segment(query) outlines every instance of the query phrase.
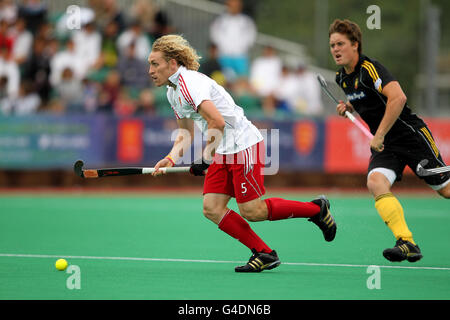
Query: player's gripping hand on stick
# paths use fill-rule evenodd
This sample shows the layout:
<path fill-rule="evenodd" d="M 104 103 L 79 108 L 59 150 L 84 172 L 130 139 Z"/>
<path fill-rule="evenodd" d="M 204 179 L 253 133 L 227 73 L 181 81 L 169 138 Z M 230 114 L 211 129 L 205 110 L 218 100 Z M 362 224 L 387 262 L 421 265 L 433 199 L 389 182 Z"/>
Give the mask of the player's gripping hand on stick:
<path fill-rule="evenodd" d="M 383 136 L 380 134 L 375 134 L 374 138 L 371 140 L 370 145 L 371 149 L 375 150 L 373 151 L 382 152 L 384 149 L 384 136 Z"/>
<path fill-rule="evenodd" d="M 344 101 L 340 100 L 339 99 L 339 103 L 336 108 L 337 112 L 340 116 L 347 117 L 346 115 L 346 111 L 352 113 L 355 111 L 349 102 L 345 103 Z"/>
<path fill-rule="evenodd" d="M 375 151 L 380 152 L 384 150 L 384 135 L 382 135 L 377 132 L 370 142 L 370 147 Z M 355 112 L 353 107 L 349 102 L 345 102 L 341 100 L 339 100 L 339 104 L 336 106 L 336 110 L 339 115 L 348 118 L 347 113 L 346 115 L 347 112 L 351 113 Z"/>
<path fill-rule="evenodd" d="M 173 167 L 175 164 L 175 162 L 173 158 L 169 155 L 167 156 L 161 160 L 154 166 L 155 170 L 153 174 L 152 172 L 152 176 L 158 176 L 164 174 L 166 173 L 158 169 L 165 167 Z"/>
<path fill-rule="evenodd" d="M 155 166 L 155 172 L 151 175 L 158 176 L 166 173 L 158 169 L 166 167 L 174 167 L 177 161 L 184 155 L 185 151 L 189 149 L 191 145 L 194 134 L 194 130 L 192 121 L 188 119 L 177 119 L 178 131 L 177 135 L 175 139 L 174 144 L 171 150 L 166 157 L 158 162 Z"/>

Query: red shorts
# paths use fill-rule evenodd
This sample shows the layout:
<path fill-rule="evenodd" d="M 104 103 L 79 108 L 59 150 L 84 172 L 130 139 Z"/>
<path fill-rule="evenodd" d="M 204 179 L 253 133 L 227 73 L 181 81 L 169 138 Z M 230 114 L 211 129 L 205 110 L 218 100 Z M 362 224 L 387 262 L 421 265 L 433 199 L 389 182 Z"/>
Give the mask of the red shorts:
<path fill-rule="evenodd" d="M 236 198 L 237 203 L 244 203 L 259 198 L 265 194 L 263 170 L 264 170 L 265 148 L 264 142 L 262 141 L 236 154 L 216 154 L 212 163 L 208 169 L 204 183 L 203 194 L 214 193 L 225 194 Z"/>

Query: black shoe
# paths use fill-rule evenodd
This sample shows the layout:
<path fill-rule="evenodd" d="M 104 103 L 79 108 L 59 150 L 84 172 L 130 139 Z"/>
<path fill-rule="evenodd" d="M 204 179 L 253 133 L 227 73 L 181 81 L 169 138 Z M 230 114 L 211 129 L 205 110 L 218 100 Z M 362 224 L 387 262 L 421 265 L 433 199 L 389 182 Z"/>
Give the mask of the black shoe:
<path fill-rule="evenodd" d="M 400 239 L 396 241 L 396 245 L 392 248 L 386 249 L 383 252 L 383 256 L 388 260 L 392 262 L 398 262 L 406 260 L 410 262 L 415 262 L 419 260 L 423 257 L 420 250 L 419 246 L 415 245 L 408 241 L 402 240 L 404 239 Z"/>
<path fill-rule="evenodd" d="M 269 253 L 258 252 L 254 249 L 252 249 L 253 254 L 250 258 L 247 264 L 243 266 L 239 266 L 235 268 L 235 272 L 260 272 L 264 270 L 269 270 L 274 268 L 280 265 L 281 263 L 279 259 L 275 250 Z"/>
<path fill-rule="evenodd" d="M 322 195 L 310 202 L 317 204 L 320 208 L 320 212 L 307 220 L 314 223 L 322 230 L 325 240 L 329 242 L 334 240 L 336 233 L 337 225 L 334 219 L 329 210 L 330 208 L 330 203 L 326 196 Z"/>

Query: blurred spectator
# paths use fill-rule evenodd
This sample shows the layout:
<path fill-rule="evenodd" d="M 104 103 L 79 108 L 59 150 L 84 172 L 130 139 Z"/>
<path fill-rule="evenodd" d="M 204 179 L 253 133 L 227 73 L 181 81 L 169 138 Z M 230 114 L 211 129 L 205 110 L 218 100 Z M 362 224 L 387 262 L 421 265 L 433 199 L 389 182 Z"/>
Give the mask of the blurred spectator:
<path fill-rule="evenodd" d="M 46 41 L 48 41 L 55 40 L 54 33 L 55 33 L 54 28 L 54 27 L 51 23 L 47 22 L 43 22 L 45 23 L 40 24 L 37 31 L 35 32 L 34 37 L 36 39 L 42 39 Z"/>
<path fill-rule="evenodd" d="M 33 36 L 31 32 L 26 29 L 26 22 L 24 18 L 18 18 L 15 23 L 13 28 L 10 30 L 11 34 L 14 39 L 12 50 L 12 57 L 19 66 L 23 66 L 27 62 L 31 55 L 32 49 L 33 40 Z"/>
<path fill-rule="evenodd" d="M 299 96 L 297 106 L 297 112 L 305 115 L 312 116 L 321 116 L 323 113 L 323 107 L 321 99 L 321 91 L 320 86 L 315 75 L 311 72 L 307 70 L 306 64 L 300 63 L 298 67 L 296 72 L 297 80 L 299 91 Z"/>
<path fill-rule="evenodd" d="M 44 112 L 57 115 L 61 115 L 65 113 L 66 109 L 65 105 L 64 104 L 61 100 L 57 98 L 53 98 L 44 106 L 43 111 Z"/>
<path fill-rule="evenodd" d="M 119 92 L 119 94 L 116 99 L 113 106 L 114 114 L 120 117 L 132 116 L 134 113 L 136 109 L 136 107 L 135 103 L 131 97 L 130 97 L 129 93 L 126 89 L 122 87 Z"/>
<path fill-rule="evenodd" d="M 101 90 L 99 94 L 99 100 L 98 111 L 100 112 L 113 113 L 113 107 L 119 95 L 121 88 L 121 80 L 119 72 L 115 70 L 111 70 L 107 75 L 105 81 L 102 86 Z"/>
<path fill-rule="evenodd" d="M 298 79 L 288 66 L 284 65 L 282 69 L 282 72 L 278 87 L 275 91 L 274 94 L 276 101 L 276 109 L 285 112 L 291 113 L 295 113 L 298 98 L 300 89 L 298 85 Z M 264 111 L 268 115 L 273 115 L 276 110 L 268 108 Z"/>
<path fill-rule="evenodd" d="M 278 87 L 275 93 L 275 97 L 277 101 L 277 109 L 288 113 L 312 116 L 318 116 L 322 115 L 323 109 L 321 101 L 321 93 L 319 85 L 314 74 L 306 70 L 307 66 L 303 62 L 296 66 L 294 72 L 287 67 L 283 67 L 283 74 Z"/>
<path fill-rule="evenodd" d="M 112 21 L 107 24 L 103 32 L 101 51 L 101 58 L 102 66 L 108 68 L 113 68 L 117 66 L 119 55 L 116 45 L 118 34 L 118 26 L 116 22 Z"/>
<path fill-rule="evenodd" d="M 145 116 L 152 116 L 156 114 L 155 99 L 154 95 L 151 89 L 145 89 L 140 92 L 135 113 L 136 115 Z"/>
<path fill-rule="evenodd" d="M 243 3 L 243 7 L 242 12 L 252 17 L 254 17 L 256 12 L 256 9 L 261 0 L 244 0 Z M 220 4 L 225 4 L 226 2 L 226 0 L 209 0 Z"/>
<path fill-rule="evenodd" d="M 121 75 L 122 84 L 126 87 L 132 87 L 138 89 L 142 89 L 151 85 L 149 80 L 148 67 L 148 63 L 136 58 L 135 49 L 136 51 L 135 43 L 131 41 L 125 54 L 120 56 L 118 65 L 117 69 Z"/>
<path fill-rule="evenodd" d="M 119 51 L 119 55 L 125 56 L 130 45 L 133 41 L 135 44 L 135 57 L 140 60 L 147 61 L 149 54 L 151 50 L 151 43 L 148 36 L 143 32 L 142 27 L 138 21 L 133 21 L 127 29 L 121 34 L 119 36 L 117 40 L 117 47 Z"/>
<path fill-rule="evenodd" d="M 18 97 L 20 82 L 20 74 L 19 69 L 17 65 L 14 60 L 12 60 L 7 48 L 3 46 L 0 50 L 0 78 L 5 78 L 3 84 L 5 87 L 6 96 L 10 99 L 14 99 Z"/>
<path fill-rule="evenodd" d="M 84 60 L 76 53 L 74 43 L 72 39 L 69 39 L 66 44 L 66 49 L 57 53 L 51 58 L 50 65 L 51 70 L 50 77 L 50 82 L 52 86 L 58 85 L 61 81 L 63 71 L 67 68 L 73 69 L 72 70 L 75 78 L 81 81 L 85 77 L 87 70 L 87 66 Z"/>
<path fill-rule="evenodd" d="M 206 60 L 201 63 L 199 71 L 210 77 L 214 80 L 220 85 L 225 86 L 226 84 L 226 80 L 225 76 L 222 71 L 221 66 L 218 60 L 218 49 L 216 45 L 210 42 L 208 49 L 208 56 Z"/>
<path fill-rule="evenodd" d="M 261 102 L 255 91 L 254 91 L 247 78 L 242 77 L 237 79 L 231 83 L 231 91 L 234 99 L 237 105 L 241 106 L 248 115 L 257 115 L 261 114 Z"/>
<path fill-rule="evenodd" d="M 0 79 L 0 109 L 3 109 L 3 106 L 5 103 L 9 103 L 9 100 L 7 90 L 7 86 L 8 78 L 4 76 L 1 76 Z"/>
<path fill-rule="evenodd" d="M 56 41 L 48 42 L 44 39 L 40 38 L 36 38 L 33 45 L 33 50 L 29 61 L 26 66 L 24 73 L 24 78 L 31 80 L 34 84 L 37 92 L 44 104 L 48 101 L 50 95 L 51 87 L 49 77 L 50 79 L 50 62 L 51 58 L 58 49 L 58 42 Z"/>
<path fill-rule="evenodd" d="M 2 20 L 6 21 L 9 25 L 13 24 L 16 20 L 18 16 L 18 8 L 16 3 L 12 0 L 0 0 L 0 20 Z"/>
<path fill-rule="evenodd" d="M 6 49 L 8 55 L 13 52 L 12 51 L 12 50 L 14 42 L 14 38 L 9 34 L 8 29 L 9 26 L 7 21 L 5 20 L 1 20 L 0 23 L 0 49 Z"/>
<path fill-rule="evenodd" d="M 33 89 L 33 85 L 31 81 L 25 80 L 20 85 L 19 93 L 17 98 L 13 99 L 7 99 L 3 100 L 0 104 L 1 109 L 4 114 L 12 114 L 22 116 L 26 115 L 30 115 L 36 113 L 39 108 L 41 104 L 41 100 L 39 96 Z"/>
<path fill-rule="evenodd" d="M 162 36 L 173 33 L 175 32 L 175 28 L 170 23 L 168 15 L 163 11 L 160 8 L 156 13 L 154 19 L 154 24 L 153 28 L 150 32 L 154 39 L 156 39 Z"/>
<path fill-rule="evenodd" d="M 66 107 L 66 111 L 70 113 L 79 113 L 83 111 L 83 89 L 81 80 L 75 77 L 73 69 L 69 67 L 65 67 L 62 72 L 61 79 L 54 87 L 55 91 L 56 97 L 59 98 Z"/>
<path fill-rule="evenodd" d="M 95 21 L 100 30 L 104 30 L 108 24 L 112 21 L 116 23 L 119 33 L 123 32 L 126 26 L 125 16 L 118 7 L 116 0 L 89 0 L 88 3 L 90 8 L 92 8 L 95 13 Z"/>
<path fill-rule="evenodd" d="M 275 49 L 270 46 L 264 47 L 262 55 L 254 59 L 251 65 L 250 74 L 250 82 L 253 87 L 259 96 L 264 98 L 270 95 L 272 95 L 277 86 L 278 86 L 283 64 L 281 59 L 276 53 Z"/>
<path fill-rule="evenodd" d="M 38 0 L 23 0 L 21 5 L 19 7 L 19 16 L 24 18 L 26 21 L 28 30 L 34 34 L 38 29 L 40 25 L 46 22 L 47 14 L 47 7 L 44 1 Z"/>
<path fill-rule="evenodd" d="M 137 21 L 142 27 L 145 32 L 152 32 L 154 25 L 155 17 L 157 10 L 152 0 L 136 0 L 129 11 L 129 19 L 132 21 Z"/>
<path fill-rule="evenodd" d="M 261 100 L 263 112 L 268 116 L 273 116 L 276 108 L 275 91 L 279 85 L 283 64 L 281 59 L 277 54 L 274 48 L 270 46 L 264 46 L 262 55 L 258 57 L 252 62 L 250 72 L 250 82 L 253 88 Z"/>
<path fill-rule="evenodd" d="M 148 33 L 155 39 L 167 34 L 174 33 L 175 29 L 170 23 L 169 19 L 166 13 L 162 10 L 151 0 L 136 0 L 132 6 L 129 13 L 131 21 L 138 21 L 142 27 L 144 31 Z"/>
<path fill-rule="evenodd" d="M 219 52 L 219 61 L 228 79 L 232 79 L 236 77 L 244 76 L 248 76 L 249 68 L 249 61 L 248 54 L 256 39 L 257 31 L 254 21 L 248 16 L 242 13 L 242 0 L 226 0 L 227 9 L 227 13 L 222 14 L 214 20 L 210 27 L 210 35 L 211 41 L 217 45 Z"/>
<path fill-rule="evenodd" d="M 34 84 L 30 81 L 26 80 L 21 83 L 19 92 L 19 96 L 15 103 L 14 113 L 17 115 L 30 115 L 36 113 L 41 105 L 42 101 L 39 96 L 34 89 Z"/>
<path fill-rule="evenodd" d="M 96 29 L 95 25 L 94 20 L 89 20 L 83 25 L 81 30 L 74 31 L 72 39 L 73 39 L 74 47 L 75 52 L 78 57 L 83 60 L 85 64 L 86 72 L 92 68 L 97 69 L 100 56 L 102 40 L 102 36 Z"/>
<path fill-rule="evenodd" d="M 92 113 L 96 111 L 98 107 L 98 102 L 99 104 L 98 98 L 100 90 L 100 84 L 95 82 L 88 79 L 84 79 L 83 82 L 82 97 L 84 108 L 88 113 Z"/>

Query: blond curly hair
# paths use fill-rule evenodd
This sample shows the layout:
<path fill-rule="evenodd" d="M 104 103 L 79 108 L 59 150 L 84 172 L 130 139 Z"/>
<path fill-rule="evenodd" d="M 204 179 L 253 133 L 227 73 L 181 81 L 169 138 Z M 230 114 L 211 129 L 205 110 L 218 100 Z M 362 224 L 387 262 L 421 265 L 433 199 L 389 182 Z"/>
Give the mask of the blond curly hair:
<path fill-rule="evenodd" d="M 201 58 L 197 53 L 195 49 L 191 47 L 188 41 L 180 35 L 166 35 L 159 38 L 153 43 L 152 47 L 152 51 L 159 51 L 163 53 L 166 61 L 173 59 L 175 59 L 179 65 L 182 65 L 190 70 L 198 71 L 200 65 L 199 61 Z"/>

